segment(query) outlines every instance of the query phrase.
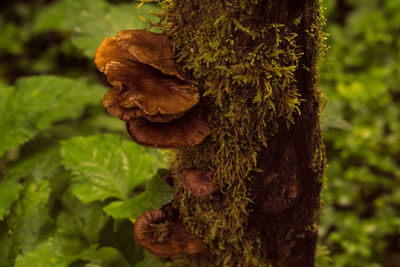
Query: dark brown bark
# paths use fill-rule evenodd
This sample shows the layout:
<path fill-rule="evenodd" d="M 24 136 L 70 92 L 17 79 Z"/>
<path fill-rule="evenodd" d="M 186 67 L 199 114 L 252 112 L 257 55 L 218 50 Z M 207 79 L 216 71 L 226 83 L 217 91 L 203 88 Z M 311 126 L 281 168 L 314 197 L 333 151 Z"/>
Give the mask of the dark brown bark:
<path fill-rule="evenodd" d="M 269 141 L 267 149 L 263 149 L 259 156 L 258 165 L 265 173 L 258 174 L 251 193 L 255 196 L 254 211 L 250 217 L 250 227 L 262 233 L 265 248 L 269 259 L 279 265 L 286 266 L 314 266 L 317 236 L 317 225 L 320 206 L 320 198 L 321 182 L 324 161 L 323 157 L 315 161 L 315 154 L 319 149 L 323 156 L 323 149 L 319 126 L 319 109 L 320 103 L 315 74 L 315 44 L 308 43 L 309 39 L 304 36 L 311 18 L 304 17 L 298 28 L 294 29 L 300 36 L 302 50 L 304 54 L 299 64 L 300 68 L 296 70 L 296 78 L 300 94 L 304 100 L 300 108 L 300 115 L 296 117 L 295 125 L 288 129 L 281 130 Z M 300 1 L 284 0 L 274 2 L 275 6 L 271 8 L 267 20 L 286 23 L 299 14 L 309 14 L 308 9 L 315 5 L 314 1 Z M 306 70 L 305 66 L 312 69 Z M 313 168 L 314 164 L 320 165 Z"/>
<path fill-rule="evenodd" d="M 254 25 L 284 25 L 292 33 L 296 33 L 296 51 L 300 56 L 294 75 L 295 85 L 301 100 L 298 113 L 294 114 L 294 121 L 288 126 L 288 120 L 283 116 L 276 116 L 274 123 L 278 126 L 274 129 L 266 127 L 265 137 L 268 146 L 259 143 L 256 167 L 257 171 L 250 172 L 251 180 L 242 182 L 243 175 L 240 171 L 222 179 L 231 179 L 245 183 L 250 193 L 250 202 L 245 206 L 247 219 L 243 221 L 244 234 L 239 236 L 243 241 L 244 252 L 246 242 L 259 249 L 249 250 L 252 257 L 274 266 L 300 266 L 305 267 L 314 266 L 317 236 L 317 229 L 320 206 L 320 193 L 325 161 L 325 156 L 319 124 L 321 97 L 317 82 L 316 65 L 322 37 L 320 33 L 319 0 L 265 0 L 258 2 L 256 12 L 250 15 Z M 208 255 L 202 255 L 181 261 L 186 265 L 211 266 L 257 266 L 250 261 L 233 258 L 225 250 L 235 250 L 235 254 L 242 252 L 233 241 L 231 247 L 229 241 L 211 239 L 207 240 L 210 250 Z M 184 189 L 179 186 L 182 170 L 189 167 L 212 168 L 218 175 L 220 166 L 212 166 L 215 162 L 203 160 L 202 154 L 209 153 L 221 149 L 221 145 L 217 144 L 219 136 L 213 135 L 213 141 L 206 141 L 196 150 L 180 150 L 173 168 L 175 178 L 178 182 L 177 190 L 183 195 Z M 217 11 L 208 7 L 200 0 L 189 2 L 176 0 L 175 8 L 181 10 L 184 23 L 180 24 L 167 17 L 166 21 L 172 25 L 169 33 L 173 35 L 180 30 L 194 31 L 189 25 L 196 9 L 218 18 Z M 202 223 L 206 228 L 213 226 L 193 210 L 193 206 L 200 207 L 206 211 L 205 200 L 193 198 L 189 195 L 178 203 L 184 217 L 189 218 L 194 229 L 201 229 Z M 231 32 L 236 44 L 234 50 L 239 58 L 247 54 L 249 47 L 257 47 L 250 35 L 239 30 Z M 178 50 L 201 48 L 202 44 L 197 43 L 190 38 L 183 42 L 184 36 L 172 37 Z M 229 190 L 229 182 L 217 179 L 226 204 L 217 212 L 227 212 L 226 205 L 235 203 Z M 254 88 L 248 87 L 232 86 L 232 95 L 225 98 L 228 103 L 234 102 L 233 98 L 254 94 Z M 212 100 L 203 98 L 200 104 L 204 107 L 203 111 L 218 114 L 224 113 L 212 104 Z M 202 32 L 202 19 L 194 22 L 199 29 L 196 34 L 204 34 L 206 40 L 211 37 L 206 26 Z M 241 142 L 240 138 L 254 138 L 251 128 L 248 133 L 232 134 L 233 138 L 239 136 L 237 143 Z M 193 70 L 191 80 L 208 78 Z M 222 243 L 225 249 L 215 253 L 213 249 Z M 229 130 L 228 126 L 214 125 L 215 129 L 222 128 L 221 132 Z M 246 16 L 246 9 L 238 12 L 237 17 Z M 252 102 L 248 101 L 242 108 L 252 108 Z M 204 94 L 204 83 L 198 82 L 200 90 Z M 229 0 L 230 5 L 238 4 L 239 0 Z M 197 230 L 202 234 L 208 235 L 207 230 Z M 190 61 L 183 57 L 183 64 Z M 240 150 L 246 155 L 245 146 Z M 260 239 L 260 243 L 255 243 L 254 238 Z M 230 131 L 235 132 L 235 123 Z M 250 256 L 243 252 L 242 257 Z M 218 218 L 213 212 L 211 216 Z M 229 145 L 236 144 L 230 141 Z"/>

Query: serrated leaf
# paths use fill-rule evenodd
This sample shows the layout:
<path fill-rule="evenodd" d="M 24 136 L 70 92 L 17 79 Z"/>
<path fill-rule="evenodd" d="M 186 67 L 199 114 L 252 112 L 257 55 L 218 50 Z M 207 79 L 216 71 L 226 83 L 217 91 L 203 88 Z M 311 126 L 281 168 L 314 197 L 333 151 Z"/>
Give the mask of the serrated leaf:
<path fill-rule="evenodd" d="M 21 160 L 7 165 L 6 173 L 3 179 L 0 183 L 0 220 L 2 220 L 4 216 L 8 214 L 13 203 L 18 200 L 23 188 L 22 184 L 20 183 L 20 179 L 28 176 L 33 178 L 37 183 L 42 179 L 55 175 L 59 169 L 60 165 L 60 156 L 58 147 L 49 147 L 51 148 L 46 148 L 31 155 L 25 155 Z"/>
<path fill-rule="evenodd" d="M 7 235 L 2 237 L 2 243 L 8 244 L 5 247 L 0 244 L 0 255 L 2 258 L 0 262 L 13 262 L 14 258 L 20 253 L 25 253 L 31 250 L 38 241 L 41 236 L 40 233 L 42 226 L 49 222 L 50 218 L 47 211 L 46 204 L 48 200 L 50 192 L 49 182 L 43 179 L 40 183 L 36 183 L 33 178 L 24 182 L 24 191 L 21 199 L 14 206 L 11 213 L 6 222 L 8 227 Z"/>
<path fill-rule="evenodd" d="M 0 124 L 0 156 L 6 151 L 17 146 L 22 144 L 32 138 L 40 131 L 46 130 L 53 123 L 60 120 L 70 118 L 76 118 L 80 116 L 87 105 L 99 104 L 105 90 L 100 86 L 91 86 L 84 82 L 61 77 L 46 75 L 23 78 L 18 80 L 15 87 L 8 87 L 2 95 L 5 98 L 1 100 L 2 104 L 0 108 L 1 115 Z"/>
<path fill-rule="evenodd" d="M 24 255 L 20 255 L 17 257 L 15 267 L 44 267 L 51 266 L 64 267 L 68 267 L 70 264 L 79 259 L 88 260 L 96 254 L 96 249 L 97 245 L 93 245 L 88 248 L 83 249 L 74 253 L 65 253 L 64 248 L 65 244 L 67 241 L 62 235 L 56 234 L 38 245 L 35 249 Z M 75 243 L 71 243 L 77 245 L 76 249 L 81 247 L 78 241 Z"/>
<path fill-rule="evenodd" d="M 49 30 L 63 30 L 70 29 L 72 33 L 72 43 L 78 48 L 83 51 L 84 55 L 90 58 L 94 58 L 94 53 L 96 49 L 106 37 L 115 36 L 118 31 L 125 29 L 142 29 L 148 26 L 148 23 L 140 19 L 140 16 L 150 21 L 155 22 L 160 18 L 150 14 L 150 11 L 161 11 L 157 4 L 146 3 L 137 8 L 138 3 L 131 3 L 116 5 L 109 4 L 104 0 L 83 0 L 79 1 L 73 0 L 64 0 L 62 1 L 57 1 L 42 14 L 38 16 L 34 27 L 37 32 Z"/>
<path fill-rule="evenodd" d="M 60 152 L 58 146 L 52 146 L 54 147 L 45 148 L 41 151 L 30 155 L 24 155 L 19 161 L 9 164 L 6 169 L 6 174 L 4 178 L 5 181 L 17 181 L 21 178 L 28 176 L 33 177 L 37 180 L 50 177 L 56 174 L 60 167 Z"/>
<path fill-rule="evenodd" d="M 127 218 L 135 220 L 140 214 L 148 210 L 160 208 L 164 205 L 168 203 L 173 199 L 174 195 L 174 189 L 169 185 L 162 180 L 159 175 L 155 175 L 146 188 L 144 192 L 128 200 L 122 201 L 117 201 L 113 202 L 105 207 L 104 210 L 106 213 L 116 219 L 123 219 Z"/>
<path fill-rule="evenodd" d="M 72 236 L 84 240 L 89 244 L 93 244 L 98 241 L 100 232 L 107 221 L 105 214 L 103 213 L 101 204 L 97 202 L 84 204 L 69 191 L 67 191 L 62 198 L 62 209 L 57 218 L 57 231 L 63 235 Z"/>
<path fill-rule="evenodd" d="M 79 199 L 85 203 L 98 200 L 102 201 L 108 198 L 117 198 L 123 200 L 127 199 L 133 188 L 150 178 L 155 171 L 152 163 L 152 159 L 149 155 L 145 153 L 143 148 L 131 141 L 124 139 L 121 135 L 104 134 L 85 137 L 76 137 L 62 142 L 62 163 L 73 173 L 72 183 L 71 187 L 73 192 Z"/>
<path fill-rule="evenodd" d="M 0 221 L 3 220 L 4 216 L 8 214 L 12 205 L 19 197 L 22 190 L 22 185 L 17 182 L 19 181 L 2 181 L 0 184 Z"/>

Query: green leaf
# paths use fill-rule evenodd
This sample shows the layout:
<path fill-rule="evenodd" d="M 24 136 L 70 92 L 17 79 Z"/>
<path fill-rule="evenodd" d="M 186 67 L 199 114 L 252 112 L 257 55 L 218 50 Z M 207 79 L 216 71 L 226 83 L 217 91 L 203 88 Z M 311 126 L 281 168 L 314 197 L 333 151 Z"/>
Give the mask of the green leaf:
<path fill-rule="evenodd" d="M 148 210 L 155 209 L 159 208 L 168 203 L 173 199 L 174 195 L 174 189 L 169 185 L 162 180 L 159 175 L 155 175 L 146 188 L 144 192 L 128 200 L 122 201 L 117 201 L 113 202 L 105 207 L 104 210 L 106 213 L 116 219 L 120 219 L 129 218 L 134 220 L 142 213 Z"/>
<path fill-rule="evenodd" d="M 78 48 L 83 51 L 84 55 L 92 59 L 96 49 L 106 37 L 115 36 L 118 31 L 125 29 L 142 29 L 148 26 L 147 22 L 143 21 L 143 19 L 155 22 L 160 18 L 150 14 L 151 11 L 161 11 L 157 4 L 146 3 L 142 5 L 139 3 L 132 3 L 116 5 L 109 4 L 104 0 L 65 0 L 56 2 L 46 10 L 37 18 L 34 28 L 37 32 L 52 30 L 61 30 L 72 29 L 72 43 Z"/>
<path fill-rule="evenodd" d="M 50 221 L 50 218 L 46 206 L 50 192 L 49 182 L 45 179 L 38 183 L 33 180 L 35 179 L 30 179 L 24 182 L 24 191 L 20 200 L 14 206 L 10 215 L 7 219 L 7 225 L 8 231 L 1 236 L 0 249 L 0 262 L 12 262 L 15 257 L 20 253 L 25 253 L 31 250 L 36 244 L 41 236 L 41 230 L 43 226 Z"/>
<path fill-rule="evenodd" d="M 81 244 L 76 239 L 74 243 L 70 240 L 66 240 L 62 235 L 56 234 L 39 244 L 35 249 L 24 255 L 20 255 L 17 257 L 15 267 L 43 267 L 52 266 L 63 267 L 67 267 L 73 262 L 79 259 L 88 260 L 93 257 L 96 253 L 96 249 L 97 245 L 93 245 L 88 248 L 81 249 Z M 76 248 L 82 250 L 78 250 L 74 253 L 66 253 L 64 248 L 76 245 Z"/>
<path fill-rule="evenodd" d="M 22 190 L 22 185 L 20 184 L 16 181 L 2 181 L 0 184 L 0 221 L 3 220 L 4 216 L 8 214 L 13 203 L 17 200 L 18 200 L 20 194 Z"/>
<path fill-rule="evenodd" d="M 101 209 L 101 205 L 97 202 L 88 204 L 84 204 L 77 199 L 69 190 L 63 196 L 61 201 L 62 205 L 62 209 L 58 215 L 56 223 L 57 228 L 55 233 L 45 240 L 39 243 L 31 250 L 18 256 L 16 262 L 16 266 L 57 266 L 68 266 L 73 262 L 77 260 L 87 260 L 112 258 L 113 255 L 107 250 L 102 250 L 96 251 L 101 231 L 106 223 L 107 219 Z M 101 256 L 102 252 L 109 253 Z M 118 257 L 114 254 L 114 258 Z"/>
<path fill-rule="evenodd" d="M 33 28 L 33 32 L 38 34 L 39 33 L 49 31 L 68 31 L 70 28 L 70 24 L 68 20 L 68 9 L 71 1 L 56 1 L 52 4 L 42 8 L 39 14 L 36 18 L 34 22 Z"/>
<path fill-rule="evenodd" d="M 352 126 L 343 118 L 343 113 L 342 115 L 340 103 L 337 102 L 339 101 L 328 101 L 322 113 L 321 120 L 321 125 L 323 130 L 326 130 L 330 128 L 334 129 L 343 130 L 351 130 Z"/>
<path fill-rule="evenodd" d="M 18 80 L 15 87 L 8 87 L 4 90 L 0 90 L 1 102 L 0 111 L 2 115 L 0 122 L 0 152 L 0 156 L 6 151 L 24 143 L 34 137 L 39 131 L 43 131 L 49 128 L 52 123 L 65 119 L 74 119 L 80 116 L 87 105 L 100 104 L 100 100 L 104 92 L 103 86 L 92 86 L 84 82 L 60 77 L 46 75 L 23 78 Z"/>
<path fill-rule="evenodd" d="M 84 266 L 87 267 L 112 267 L 116 266 L 121 267 L 129 267 L 131 266 L 118 250 L 112 247 L 101 247 L 96 253 L 92 258 L 93 258 L 89 263 Z"/>
<path fill-rule="evenodd" d="M 72 182 L 72 191 L 79 199 L 85 203 L 97 200 L 101 201 L 110 198 L 117 198 L 122 200 L 126 200 L 133 188 L 150 178 L 155 171 L 152 163 L 152 159 L 149 155 L 145 153 L 143 148 L 131 141 L 124 139 L 121 135 L 104 134 L 85 137 L 76 137 L 62 142 L 62 160 L 67 169 L 71 170 L 73 175 Z"/>
<path fill-rule="evenodd" d="M 57 231 L 62 234 L 83 240 L 90 245 L 98 242 L 100 232 L 104 226 L 107 220 L 107 218 L 102 210 L 102 206 L 99 202 L 95 202 L 87 204 L 84 204 L 69 191 L 67 191 L 62 198 L 62 209 L 57 218 Z"/>
<path fill-rule="evenodd" d="M 0 220 L 2 220 L 4 216 L 8 214 L 13 203 L 18 200 L 23 188 L 22 184 L 20 182 L 20 178 L 30 177 L 34 178 L 38 183 L 42 179 L 54 176 L 59 171 L 60 165 L 59 147 L 50 147 L 50 148 L 46 148 L 33 154 L 26 154 L 18 161 L 7 165 L 6 173 L 3 179 L 0 183 Z"/>
<path fill-rule="evenodd" d="M 164 267 L 165 265 L 165 264 L 153 258 L 146 258 L 137 264 L 136 267 Z"/>
<path fill-rule="evenodd" d="M 7 167 L 6 172 L 4 179 L 6 181 L 17 181 L 21 178 L 29 176 L 33 177 L 37 180 L 54 176 L 59 170 L 60 166 L 60 152 L 58 146 L 54 146 L 42 149 L 33 154 L 24 154 L 22 158 L 18 161 L 14 163 L 10 163 Z"/>

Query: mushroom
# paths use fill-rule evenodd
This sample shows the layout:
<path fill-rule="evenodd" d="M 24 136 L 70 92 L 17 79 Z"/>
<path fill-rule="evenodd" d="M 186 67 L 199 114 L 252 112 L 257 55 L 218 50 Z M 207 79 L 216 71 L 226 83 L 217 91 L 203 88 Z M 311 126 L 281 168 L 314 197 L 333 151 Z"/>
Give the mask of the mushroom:
<path fill-rule="evenodd" d="M 190 112 L 182 117 L 166 123 L 160 123 L 152 122 L 144 118 L 132 118 L 127 123 L 127 129 L 129 134 L 134 141 L 141 145 L 149 147 L 160 148 L 192 147 L 201 143 L 211 130 L 207 124 L 199 118 L 195 112 Z"/>
<path fill-rule="evenodd" d="M 157 115 L 162 115 L 166 116 L 170 115 L 181 116 L 188 110 L 198 103 L 199 99 L 197 87 L 189 86 L 178 72 L 174 60 L 172 49 L 169 44 L 169 39 L 166 35 L 142 31 L 126 30 L 118 33 L 117 37 L 110 38 L 106 38 L 96 51 L 95 58 L 95 64 L 100 71 L 106 74 L 111 85 L 120 91 L 114 90 L 113 96 L 115 100 L 122 108 L 140 108 L 146 114 L 150 116 Z M 165 46 L 156 46 L 155 43 L 160 44 L 168 44 Z M 152 53 L 148 50 L 152 48 Z"/>
<path fill-rule="evenodd" d="M 210 171 L 206 171 L 194 169 L 186 169 L 183 173 L 183 184 L 184 188 L 196 196 L 203 196 L 211 194 L 217 190 L 219 186 L 213 182 L 212 177 L 213 179 L 214 172 Z"/>
<path fill-rule="evenodd" d="M 144 30 L 123 30 L 118 33 L 115 39 L 122 48 L 130 52 L 139 62 L 150 65 L 168 75 L 175 76 L 183 80 L 185 79 L 179 74 L 172 46 L 167 35 L 149 32 Z"/>
<path fill-rule="evenodd" d="M 210 131 L 208 125 L 197 116 L 190 115 L 186 116 L 187 112 L 198 103 L 200 98 L 197 87 L 189 85 L 178 71 L 178 67 L 174 59 L 174 54 L 167 35 L 139 30 L 124 30 L 118 33 L 116 37 L 106 38 L 96 51 L 95 58 L 95 63 L 98 69 L 106 75 L 113 89 L 106 93 L 103 99 L 103 104 L 109 113 L 127 122 L 127 127 L 132 139 L 140 144 L 151 147 L 174 147 L 193 146 L 199 144 Z"/>
<path fill-rule="evenodd" d="M 147 211 L 138 217 L 134 226 L 134 234 L 137 241 L 140 245 L 148 250 L 155 255 L 165 257 L 173 257 L 184 254 L 195 254 L 200 253 L 206 250 L 206 247 L 203 241 L 199 237 L 195 237 L 188 229 L 186 229 L 181 221 L 170 222 L 167 213 L 163 210 L 158 209 Z"/>
<path fill-rule="evenodd" d="M 116 88 L 114 88 L 108 91 L 107 91 L 103 99 L 103 105 L 106 109 L 110 115 L 120 118 L 122 120 L 127 121 L 132 118 L 134 118 L 141 117 L 146 115 L 143 111 L 136 107 L 136 108 L 132 106 L 130 108 L 126 108 L 120 105 L 119 100 L 119 94 L 120 90 Z"/>

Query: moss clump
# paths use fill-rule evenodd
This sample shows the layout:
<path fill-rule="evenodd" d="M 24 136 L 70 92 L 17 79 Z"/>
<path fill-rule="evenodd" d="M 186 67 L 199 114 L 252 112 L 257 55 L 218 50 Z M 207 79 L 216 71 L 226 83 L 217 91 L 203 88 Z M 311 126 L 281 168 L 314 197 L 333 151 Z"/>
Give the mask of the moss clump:
<path fill-rule="evenodd" d="M 211 261 L 215 266 L 267 266 L 266 257 L 260 250 L 260 238 L 257 233 L 247 232 L 249 209 L 252 200 L 249 192 L 256 170 L 258 154 L 280 127 L 290 127 L 294 122 L 294 118 L 298 113 L 302 99 L 298 92 L 298 84 L 295 77 L 304 48 L 299 45 L 298 26 L 303 19 L 303 13 L 294 14 L 284 23 L 272 21 L 267 17 L 268 1 L 252 0 L 210 1 L 206 0 L 168 0 L 163 3 L 162 23 L 163 29 L 171 38 L 177 53 L 178 60 L 188 75 L 188 81 L 199 88 L 202 96 L 199 106 L 213 129 L 208 139 L 197 147 L 176 150 L 170 167 L 174 175 L 177 194 L 181 197 L 175 203 L 179 209 L 186 225 L 198 235 L 203 237 L 211 252 L 206 255 L 181 258 L 182 265 L 209 266 Z M 191 196 L 183 188 L 181 178 L 183 169 L 194 168 L 215 171 L 214 182 L 220 186 L 222 194 L 218 210 L 215 207 L 215 200 L 213 196 L 197 197 Z"/>

